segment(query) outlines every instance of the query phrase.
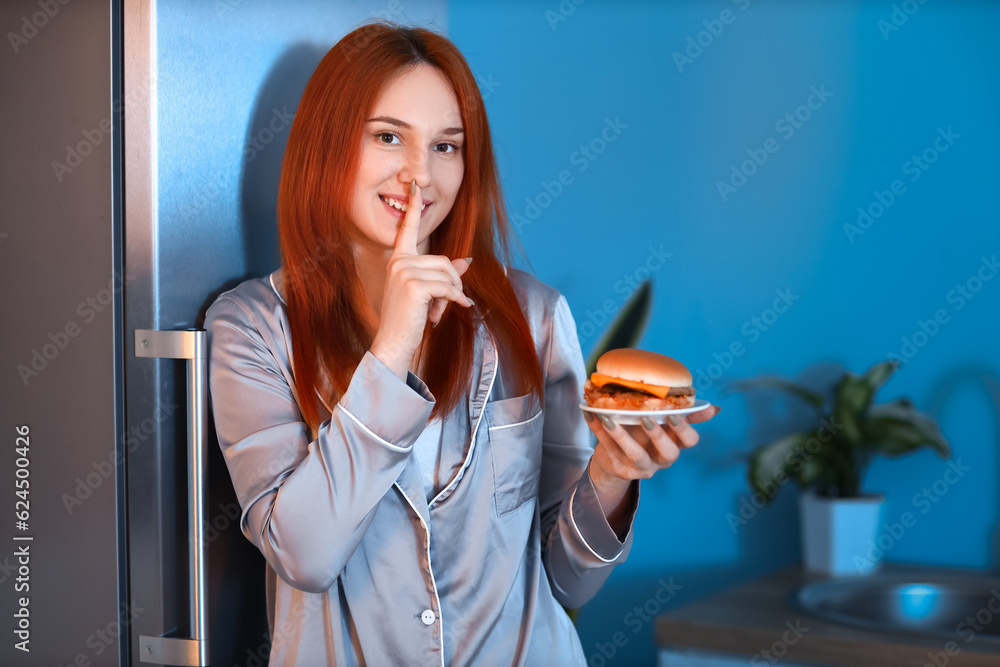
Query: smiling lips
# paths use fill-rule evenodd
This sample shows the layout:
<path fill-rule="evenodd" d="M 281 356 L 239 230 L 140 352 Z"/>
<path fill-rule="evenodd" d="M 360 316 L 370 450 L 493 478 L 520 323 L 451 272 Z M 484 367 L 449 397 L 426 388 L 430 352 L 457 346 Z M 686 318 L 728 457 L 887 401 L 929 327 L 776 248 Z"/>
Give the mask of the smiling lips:
<path fill-rule="evenodd" d="M 408 206 L 405 202 L 407 198 L 399 196 L 395 197 L 390 197 L 382 195 L 379 195 L 380 199 L 388 206 L 400 212 L 405 212 L 408 210 Z M 423 200 L 423 204 L 421 208 L 422 213 L 432 202 L 429 200 Z"/>

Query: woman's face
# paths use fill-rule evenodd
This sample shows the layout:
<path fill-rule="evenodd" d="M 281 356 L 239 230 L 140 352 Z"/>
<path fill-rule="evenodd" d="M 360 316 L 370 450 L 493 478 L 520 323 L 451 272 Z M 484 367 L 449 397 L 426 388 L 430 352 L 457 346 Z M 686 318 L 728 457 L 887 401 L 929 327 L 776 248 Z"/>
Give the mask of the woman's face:
<path fill-rule="evenodd" d="M 358 233 L 358 242 L 374 250 L 391 251 L 403 213 L 389 203 L 390 198 L 400 204 L 408 202 L 411 181 L 416 178 L 425 207 L 422 212 L 418 237 L 418 252 L 425 254 L 429 246 L 429 237 L 450 211 L 462 182 L 464 171 L 463 145 L 464 135 L 458 100 L 449 82 L 435 67 L 420 64 L 397 75 L 384 89 L 364 127 L 359 171 L 355 181 L 349 216 Z"/>

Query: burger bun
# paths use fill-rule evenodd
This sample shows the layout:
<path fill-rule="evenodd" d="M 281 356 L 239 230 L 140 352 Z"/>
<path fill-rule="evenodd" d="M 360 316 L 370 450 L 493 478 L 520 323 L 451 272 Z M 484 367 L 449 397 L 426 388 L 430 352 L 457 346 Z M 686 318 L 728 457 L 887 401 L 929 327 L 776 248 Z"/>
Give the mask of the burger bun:
<path fill-rule="evenodd" d="M 627 348 L 610 350 L 601 356 L 596 365 L 596 375 L 607 376 L 600 385 L 588 379 L 585 386 L 585 400 L 590 407 L 615 410 L 654 411 L 694 407 L 695 392 L 690 371 L 680 362 L 668 356 L 649 351 Z M 643 389 L 615 383 L 616 378 L 628 382 L 654 386 L 664 397 Z"/>

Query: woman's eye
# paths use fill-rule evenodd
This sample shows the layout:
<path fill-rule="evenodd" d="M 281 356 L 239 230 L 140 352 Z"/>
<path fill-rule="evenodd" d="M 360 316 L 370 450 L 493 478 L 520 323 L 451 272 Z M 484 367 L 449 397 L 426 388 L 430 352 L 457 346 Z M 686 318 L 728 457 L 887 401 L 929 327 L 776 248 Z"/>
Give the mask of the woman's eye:
<path fill-rule="evenodd" d="M 442 143 L 435 146 L 435 149 L 439 152 L 446 153 L 450 153 L 458 151 L 460 149 L 457 145 L 449 143 Z"/>
<path fill-rule="evenodd" d="M 398 139 L 394 133 L 388 132 L 379 132 L 375 135 L 381 143 L 387 144 L 398 143 Z"/>

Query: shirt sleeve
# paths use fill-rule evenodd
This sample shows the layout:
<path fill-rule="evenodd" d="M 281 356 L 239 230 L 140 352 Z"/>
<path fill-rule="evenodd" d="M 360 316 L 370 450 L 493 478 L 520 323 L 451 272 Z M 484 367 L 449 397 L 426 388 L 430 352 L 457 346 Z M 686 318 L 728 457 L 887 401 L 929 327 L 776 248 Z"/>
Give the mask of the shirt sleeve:
<path fill-rule="evenodd" d="M 556 600 L 570 608 L 579 608 L 595 595 L 617 564 L 625 560 L 631 548 L 634 518 L 638 503 L 638 481 L 633 482 L 629 491 L 631 506 L 627 515 L 628 529 L 622 542 L 608 523 L 589 474 L 589 462 L 593 453 L 592 434 L 585 424 L 579 404 L 582 400 L 586 372 L 574 320 L 565 297 L 560 295 L 554 309 L 549 346 L 543 365 L 546 379 L 542 470 L 539 494 L 543 543 L 543 559 Z"/>
<path fill-rule="evenodd" d="M 302 418 L 291 387 L 257 326 L 241 304 L 223 294 L 208 311 L 210 390 L 218 439 L 242 509 L 241 528 L 245 536 L 259 548 L 274 571 L 291 586 L 314 594 L 330 588 L 359 544 L 383 495 L 390 492 L 433 408 L 434 399 L 424 383 L 411 373 L 405 383 L 369 352 L 365 354 L 330 419 L 320 424 L 315 440 Z"/>

